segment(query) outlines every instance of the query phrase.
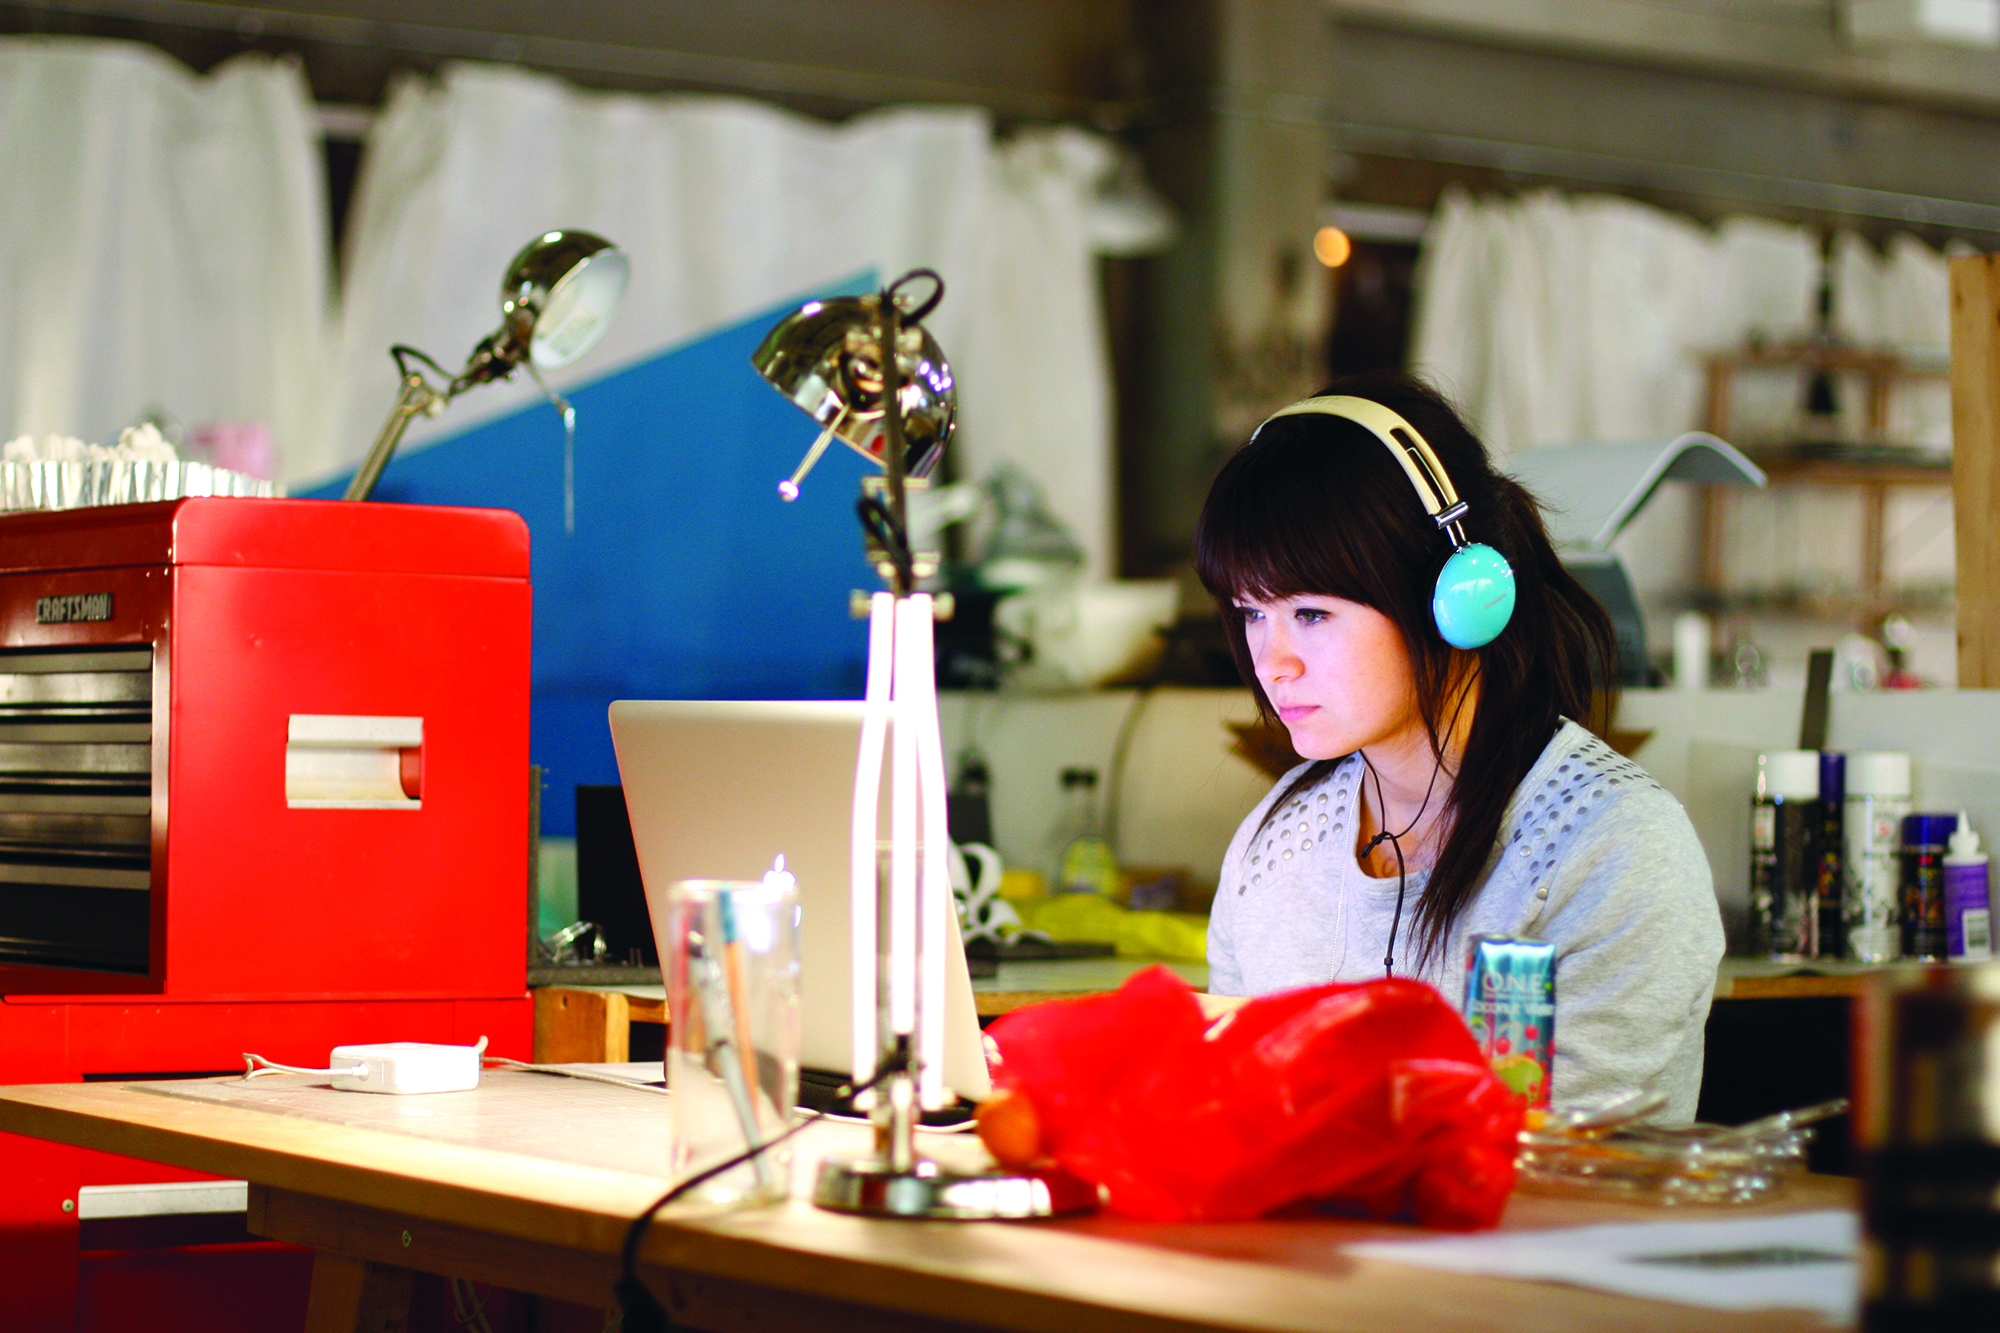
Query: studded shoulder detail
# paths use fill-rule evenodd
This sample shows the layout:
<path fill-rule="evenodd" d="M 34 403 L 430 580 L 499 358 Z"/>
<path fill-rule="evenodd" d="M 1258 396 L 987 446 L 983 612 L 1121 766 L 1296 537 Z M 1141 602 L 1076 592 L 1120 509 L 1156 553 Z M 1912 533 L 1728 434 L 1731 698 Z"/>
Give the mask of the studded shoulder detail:
<path fill-rule="evenodd" d="M 1538 901 L 1548 900 L 1547 879 L 1574 829 L 1619 791 L 1646 788 L 1663 790 L 1640 766 L 1623 757 L 1595 736 L 1586 735 L 1543 776 L 1540 764 L 1517 794 L 1510 816 L 1507 852 Z"/>
<path fill-rule="evenodd" d="M 1294 867 L 1301 858 L 1310 858 L 1318 849 L 1339 845 L 1333 841 L 1346 831 L 1351 838 L 1356 816 L 1355 775 L 1360 765 L 1345 761 L 1318 786 L 1294 796 L 1268 818 L 1255 835 L 1249 847 L 1244 877 L 1236 889 L 1239 896 Z"/>

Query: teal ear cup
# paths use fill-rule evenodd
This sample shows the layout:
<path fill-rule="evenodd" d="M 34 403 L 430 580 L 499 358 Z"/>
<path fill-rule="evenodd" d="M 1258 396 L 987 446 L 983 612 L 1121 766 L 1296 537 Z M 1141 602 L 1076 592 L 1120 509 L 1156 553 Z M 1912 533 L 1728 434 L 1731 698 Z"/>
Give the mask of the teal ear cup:
<path fill-rule="evenodd" d="M 1506 627 L 1514 607 L 1516 594 L 1513 571 L 1503 555 L 1488 545 L 1473 543 L 1460 548 L 1446 561 L 1436 582 L 1432 605 L 1436 625 L 1446 642 L 1461 649 L 1479 648 L 1493 640 Z"/>

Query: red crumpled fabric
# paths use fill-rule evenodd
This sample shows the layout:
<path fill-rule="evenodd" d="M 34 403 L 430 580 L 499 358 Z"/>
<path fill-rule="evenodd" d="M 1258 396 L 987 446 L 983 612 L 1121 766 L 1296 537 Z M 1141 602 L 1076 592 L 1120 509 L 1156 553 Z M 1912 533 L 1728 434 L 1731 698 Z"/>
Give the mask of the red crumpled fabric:
<path fill-rule="evenodd" d="M 1459 1015 L 1433 987 L 1419 981 L 1391 979 L 1299 989 L 1260 997 L 1211 1025 L 1189 987 L 1164 966 L 1138 972 L 1113 994 L 1027 1006 L 1003 1016 L 987 1030 L 1000 1050 L 995 1086 L 1027 1095 L 1036 1109 L 1044 1151 L 1067 1171 L 1101 1187 L 1107 1208 L 1130 1217 L 1166 1221 L 1248 1219 L 1306 1200 L 1439 1228 L 1480 1229 L 1497 1223 L 1513 1184 L 1515 1151 L 1526 1103 L 1495 1076 Z"/>

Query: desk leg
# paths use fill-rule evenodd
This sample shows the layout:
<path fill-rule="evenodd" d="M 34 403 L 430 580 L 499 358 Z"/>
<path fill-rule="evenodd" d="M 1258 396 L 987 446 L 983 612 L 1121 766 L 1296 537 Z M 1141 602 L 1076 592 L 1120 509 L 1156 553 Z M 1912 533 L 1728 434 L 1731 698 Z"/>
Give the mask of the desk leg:
<path fill-rule="evenodd" d="M 403 1333 L 407 1329 L 414 1275 L 410 1269 L 352 1259 L 322 1251 L 316 1254 L 310 1291 L 305 1333 Z"/>

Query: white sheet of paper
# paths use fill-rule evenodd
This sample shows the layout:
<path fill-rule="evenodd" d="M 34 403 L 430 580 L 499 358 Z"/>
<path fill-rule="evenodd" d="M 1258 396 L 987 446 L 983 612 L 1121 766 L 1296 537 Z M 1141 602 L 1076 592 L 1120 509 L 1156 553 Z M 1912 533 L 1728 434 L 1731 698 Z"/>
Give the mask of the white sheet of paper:
<path fill-rule="evenodd" d="M 1859 1307 L 1858 1220 L 1851 1212 L 1825 1211 L 1713 1221 L 1667 1221 L 1353 1244 L 1346 1251 L 1357 1256 L 1465 1273 L 1559 1282 L 1652 1299 L 1729 1310 L 1793 1307 L 1815 1310 L 1836 1321 L 1855 1321 Z"/>

